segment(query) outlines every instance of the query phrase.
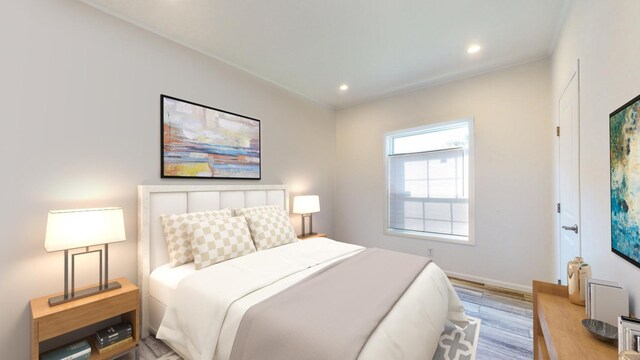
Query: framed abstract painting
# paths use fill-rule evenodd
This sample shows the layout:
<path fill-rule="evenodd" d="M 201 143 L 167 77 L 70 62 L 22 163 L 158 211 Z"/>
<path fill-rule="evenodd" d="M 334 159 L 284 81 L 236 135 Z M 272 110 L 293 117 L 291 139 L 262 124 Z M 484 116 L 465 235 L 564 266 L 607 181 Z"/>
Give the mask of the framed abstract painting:
<path fill-rule="evenodd" d="M 204 178 L 227 179 L 252 179 L 259 180 L 261 176 L 261 145 L 260 120 L 164 95 L 161 95 L 161 177 L 166 178 Z"/>
<path fill-rule="evenodd" d="M 609 124 L 610 130 L 610 190 L 611 212 L 611 248 L 613 252 L 640 268 L 640 131 L 640 95 L 610 114 Z"/>

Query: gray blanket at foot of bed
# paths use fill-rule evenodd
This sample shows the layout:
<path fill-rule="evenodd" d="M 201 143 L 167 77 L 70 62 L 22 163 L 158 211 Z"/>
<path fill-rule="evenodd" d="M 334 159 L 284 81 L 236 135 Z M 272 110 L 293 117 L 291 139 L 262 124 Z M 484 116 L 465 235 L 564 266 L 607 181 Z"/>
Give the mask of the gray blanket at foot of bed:
<path fill-rule="evenodd" d="M 369 337 L 401 296 L 430 261 L 423 257 L 374 248 L 368 249 L 319 271 L 287 289 L 253 306 L 245 313 L 238 330 L 231 354 L 231 360 L 270 359 L 287 360 L 345 360 L 356 359 Z"/>

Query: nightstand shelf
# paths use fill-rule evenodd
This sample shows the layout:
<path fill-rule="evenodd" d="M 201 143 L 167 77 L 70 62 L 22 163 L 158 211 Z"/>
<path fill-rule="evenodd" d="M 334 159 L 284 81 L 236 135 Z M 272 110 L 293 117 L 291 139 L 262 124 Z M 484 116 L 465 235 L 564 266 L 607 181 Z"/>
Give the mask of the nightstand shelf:
<path fill-rule="evenodd" d="M 101 354 L 98 351 L 95 345 L 95 339 L 88 339 L 92 347 L 91 360 L 97 360 L 110 359 L 116 356 L 124 354 L 138 346 L 138 342 L 134 338 L 134 341 L 128 343 Z"/>
<path fill-rule="evenodd" d="M 327 234 L 323 233 L 316 233 L 309 235 L 305 236 L 299 235 L 298 238 L 300 240 L 304 240 L 314 238 L 323 237 L 327 237 Z"/>
<path fill-rule="evenodd" d="M 139 342 L 139 295 L 138 288 L 125 278 L 113 279 L 121 283 L 121 288 L 80 299 L 52 307 L 48 304 L 48 298 L 61 294 L 54 294 L 30 300 L 32 318 L 31 323 L 31 360 L 38 360 L 40 356 L 40 343 L 88 326 L 113 318 L 119 317 L 124 321 L 131 322 L 133 329 L 133 341 L 100 354 L 97 349 L 91 336 L 87 339 L 92 347 L 91 360 L 109 359 L 128 352 L 137 347 Z"/>

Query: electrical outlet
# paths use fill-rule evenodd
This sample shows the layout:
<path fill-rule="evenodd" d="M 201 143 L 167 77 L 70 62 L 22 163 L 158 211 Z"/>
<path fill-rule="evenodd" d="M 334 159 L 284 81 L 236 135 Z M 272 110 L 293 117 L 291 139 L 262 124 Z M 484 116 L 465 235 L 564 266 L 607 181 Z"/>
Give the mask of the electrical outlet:
<path fill-rule="evenodd" d="M 427 257 L 432 258 L 434 257 L 434 249 L 432 248 L 428 248 L 427 251 Z"/>

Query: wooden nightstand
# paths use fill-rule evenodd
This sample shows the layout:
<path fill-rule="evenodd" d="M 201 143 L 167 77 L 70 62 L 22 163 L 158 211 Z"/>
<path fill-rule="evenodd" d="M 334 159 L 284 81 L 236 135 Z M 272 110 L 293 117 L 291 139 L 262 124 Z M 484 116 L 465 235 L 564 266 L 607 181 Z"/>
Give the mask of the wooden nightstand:
<path fill-rule="evenodd" d="M 323 233 L 314 233 L 314 234 L 306 236 L 301 236 L 303 235 L 298 236 L 299 241 L 300 240 L 304 240 L 312 238 L 323 237 L 327 237 L 327 234 Z"/>
<path fill-rule="evenodd" d="M 569 303 L 567 286 L 533 280 L 533 320 L 534 330 L 533 337 L 534 359 L 595 359 L 617 359 L 617 346 L 595 339 L 581 324 L 581 320 L 585 318 L 585 307 Z"/>
<path fill-rule="evenodd" d="M 93 335 L 88 340 L 92 347 L 91 359 L 109 359 L 127 352 L 137 347 L 139 342 L 139 292 L 137 287 L 125 278 L 112 279 L 121 283 L 121 288 L 98 294 L 52 307 L 48 303 L 49 297 L 61 294 L 54 294 L 30 300 L 32 317 L 31 324 L 31 360 L 38 360 L 40 355 L 40 343 L 44 341 L 102 321 L 120 316 L 122 320 L 130 321 L 133 328 L 133 341 L 103 353 L 99 354 L 93 340 Z"/>

